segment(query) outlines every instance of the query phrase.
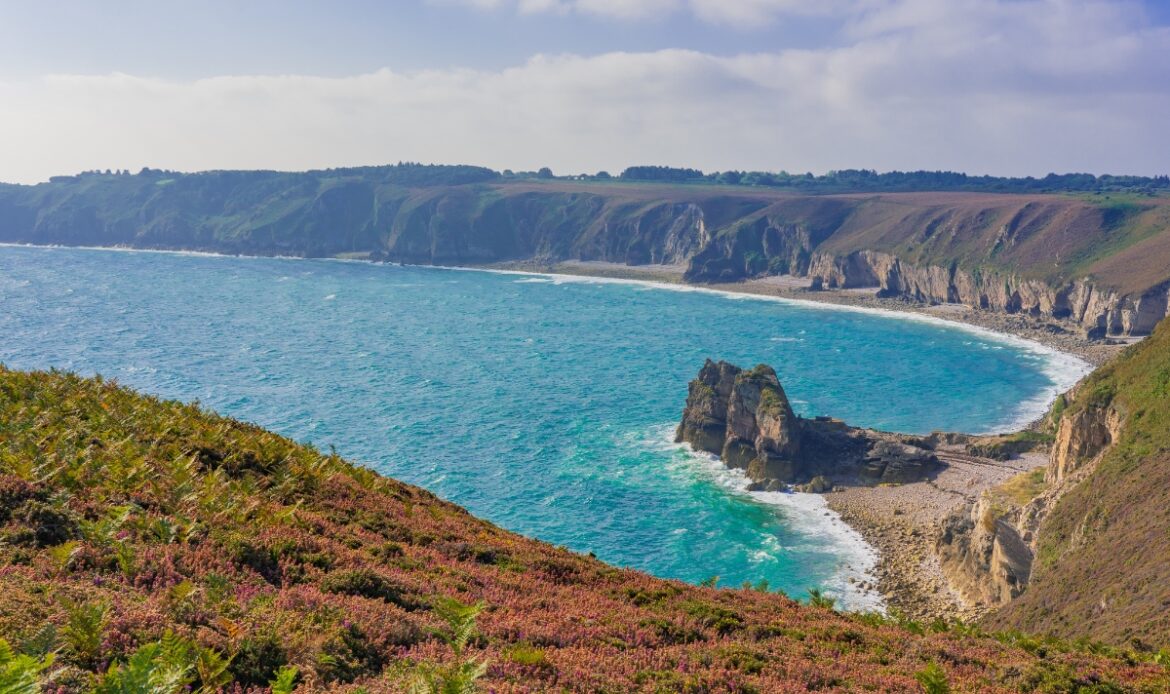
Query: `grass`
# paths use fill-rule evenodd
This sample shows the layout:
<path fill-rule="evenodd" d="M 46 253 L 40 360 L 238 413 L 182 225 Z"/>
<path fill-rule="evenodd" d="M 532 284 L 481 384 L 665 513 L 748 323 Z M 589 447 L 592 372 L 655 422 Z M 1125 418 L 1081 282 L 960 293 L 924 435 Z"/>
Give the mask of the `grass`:
<path fill-rule="evenodd" d="M 1011 478 L 995 488 L 993 493 L 1004 497 L 1017 507 L 1022 507 L 1042 493 L 1048 486 L 1045 480 L 1046 470 L 1043 467 L 1021 473 Z"/>
<path fill-rule="evenodd" d="M 1170 644 L 1170 615 L 1164 607 L 1170 603 L 1170 437 L 1170 321 L 1163 321 L 1149 338 L 1127 349 L 1119 358 L 1091 374 L 1062 408 L 1064 418 L 1083 412 L 1105 418 L 1110 410 L 1123 421 L 1119 435 L 1087 478 L 1062 496 L 1040 527 L 1038 551 L 1031 585 L 1021 597 L 992 618 L 989 624 L 1073 638 L 1086 637 L 1117 644 L 1140 643 L 1152 649 Z M 1021 497 L 1032 490 L 1023 482 L 1017 489 Z"/>
<path fill-rule="evenodd" d="M 842 614 L 831 609 L 827 595 L 813 608 L 762 590 L 724 590 L 664 581 L 503 531 L 430 494 L 250 425 L 216 416 L 191 405 L 140 396 L 111 382 L 66 374 L 13 372 L 0 368 L 0 639 L 0 683 L 15 682 L 8 691 L 210 691 L 222 687 L 282 692 L 348 689 L 375 692 L 428 691 L 648 691 L 757 692 L 820 689 L 911 691 L 926 661 L 943 662 L 953 691 L 1016 691 L 1042 666 L 1142 692 L 1170 688 L 1170 674 L 1160 664 L 1119 653 L 1049 648 L 1042 654 L 986 636 Z"/>

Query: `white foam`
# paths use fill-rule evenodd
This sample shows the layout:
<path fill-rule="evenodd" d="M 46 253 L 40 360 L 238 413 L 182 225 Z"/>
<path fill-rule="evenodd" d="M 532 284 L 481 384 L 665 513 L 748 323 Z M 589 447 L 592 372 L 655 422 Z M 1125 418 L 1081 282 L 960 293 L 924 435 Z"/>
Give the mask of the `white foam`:
<path fill-rule="evenodd" d="M 862 588 L 861 584 L 876 585 L 877 550 L 830 508 L 824 495 L 790 492 L 771 492 L 747 491 L 750 481 L 742 471 L 728 468 L 716 456 L 694 451 L 687 445 L 675 443 L 673 437 L 674 425 L 668 424 L 653 429 L 644 442 L 650 447 L 679 454 L 683 463 L 732 493 L 751 497 L 755 501 L 781 509 L 788 526 L 797 533 L 808 538 L 808 542 L 797 548 L 827 550 L 839 558 L 835 572 L 822 587 L 844 609 L 854 611 L 885 611 L 885 603 L 879 592 Z M 757 563 L 785 550 L 773 535 L 764 541 L 773 551 L 764 551 L 755 558 Z"/>

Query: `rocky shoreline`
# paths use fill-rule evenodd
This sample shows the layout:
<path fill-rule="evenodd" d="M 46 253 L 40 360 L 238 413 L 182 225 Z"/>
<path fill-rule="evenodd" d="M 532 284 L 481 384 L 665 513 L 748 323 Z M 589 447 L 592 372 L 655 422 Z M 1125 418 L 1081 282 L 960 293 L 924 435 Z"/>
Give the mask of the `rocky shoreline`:
<path fill-rule="evenodd" d="M 1043 452 L 1024 452 L 1005 461 L 981 457 L 969 441 L 939 442 L 938 454 L 945 464 L 939 472 L 923 480 L 894 485 L 835 485 L 822 491 L 829 507 L 878 551 L 878 563 L 875 569 L 877 585 L 859 585 L 858 590 L 877 590 L 889 608 L 919 621 L 952 620 L 974 621 L 988 612 L 988 607 L 965 600 L 949 583 L 937 551 L 940 525 L 951 514 L 974 504 L 987 491 L 1018 475 L 1044 466 L 1048 460 Z M 1111 359 L 1135 339 L 1102 340 L 1089 338 L 1075 324 L 1065 321 L 980 310 L 957 304 L 928 305 L 897 298 L 879 298 L 875 288 L 859 289 L 813 290 L 805 278 L 775 276 L 741 282 L 703 285 L 685 284 L 722 291 L 919 314 L 961 323 L 1030 340 L 1098 366 Z M 615 263 L 580 261 L 549 263 L 527 261 L 490 266 L 496 269 L 683 284 L 683 265 L 628 266 Z"/>
<path fill-rule="evenodd" d="M 967 602 L 948 582 L 936 550 L 940 523 L 951 513 L 976 501 L 983 492 L 1005 482 L 1018 474 L 1044 466 L 1048 458 L 1042 454 L 1030 453 L 1009 461 L 967 460 L 965 456 L 946 459 L 946 466 L 936 478 L 927 482 L 885 487 L 854 487 L 835 490 L 824 495 L 829 507 L 878 551 L 876 588 L 890 608 L 919 621 L 952 620 L 972 621 L 987 613 L 987 608 Z"/>

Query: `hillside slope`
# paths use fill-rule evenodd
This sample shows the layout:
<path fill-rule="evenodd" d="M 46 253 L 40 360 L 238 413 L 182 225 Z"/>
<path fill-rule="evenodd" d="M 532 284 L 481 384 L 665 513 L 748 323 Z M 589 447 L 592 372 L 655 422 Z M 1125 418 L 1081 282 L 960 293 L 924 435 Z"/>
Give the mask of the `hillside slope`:
<path fill-rule="evenodd" d="M 111 689 L 149 679 L 161 692 L 227 684 L 262 688 L 282 674 L 313 690 L 357 683 L 372 691 L 402 691 L 408 682 L 428 673 L 439 680 L 486 665 L 481 685 L 492 691 L 609 691 L 768 692 L 818 690 L 914 691 L 921 680 L 946 681 L 959 691 L 1166 691 L 1170 676 L 1164 666 L 1083 653 L 1053 644 L 1012 637 L 998 640 L 958 630 L 925 631 L 916 625 L 810 607 L 758 590 L 717 590 L 655 579 L 503 531 L 418 488 L 401 484 L 246 424 L 204 413 L 196 407 L 139 396 L 108 382 L 58 373 L 25 373 L 0 370 L 0 634 L 20 655 L 0 644 L 0 670 L 5 678 L 46 666 L 39 678 L 54 690 L 83 692 L 99 681 Z M 470 614 L 447 599 L 466 605 L 483 601 L 476 635 L 467 630 Z"/>
<path fill-rule="evenodd" d="M 229 171 L 183 174 L 147 170 L 137 175 L 85 174 L 34 186 L 0 185 L 0 241 L 45 244 L 127 246 L 270 255 L 322 256 L 347 255 L 411 263 L 453 265 L 519 260 L 600 260 L 630 264 L 686 264 L 686 281 L 706 283 L 785 273 L 810 277 L 820 287 L 873 287 L 884 295 L 933 302 L 959 302 L 980 308 L 1069 320 L 1095 334 L 1147 334 L 1170 308 L 1170 198 L 1129 195 L 1061 195 L 925 192 L 810 195 L 783 190 L 734 186 L 506 180 L 488 169 L 406 165 L 298 173 Z"/>
<path fill-rule="evenodd" d="M 1147 643 L 1170 644 L 1170 321 L 1163 321 L 1154 334 L 1087 378 L 1073 393 L 1059 416 L 1055 442 L 1041 493 L 1024 507 L 1025 514 L 1039 520 L 1034 541 L 1035 553 L 1029 585 L 1022 595 L 989 618 L 989 625 L 1122 643 L 1135 639 Z"/>

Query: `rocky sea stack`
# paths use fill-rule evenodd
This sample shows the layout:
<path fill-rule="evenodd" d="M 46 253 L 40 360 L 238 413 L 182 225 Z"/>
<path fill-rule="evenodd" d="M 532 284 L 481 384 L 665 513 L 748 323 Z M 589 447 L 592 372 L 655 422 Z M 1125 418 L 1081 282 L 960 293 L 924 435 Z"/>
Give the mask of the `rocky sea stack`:
<path fill-rule="evenodd" d="M 762 364 L 749 371 L 723 361 L 717 363 L 708 359 L 695 379 L 690 382 L 686 406 L 675 437 L 677 442 L 687 442 L 696 450 L 717 454 L 728 467 L 744 469 L 756 489 L 775 490 L 798 484 L 804 491 L 823 492 L 838 484 L 855 485 L 898 484 L 919 481 L 932 475 L 941 467 L 930 440 L 857 428 L 828 417 L 802 418 L 795 414 L 773 368 Z"/>

